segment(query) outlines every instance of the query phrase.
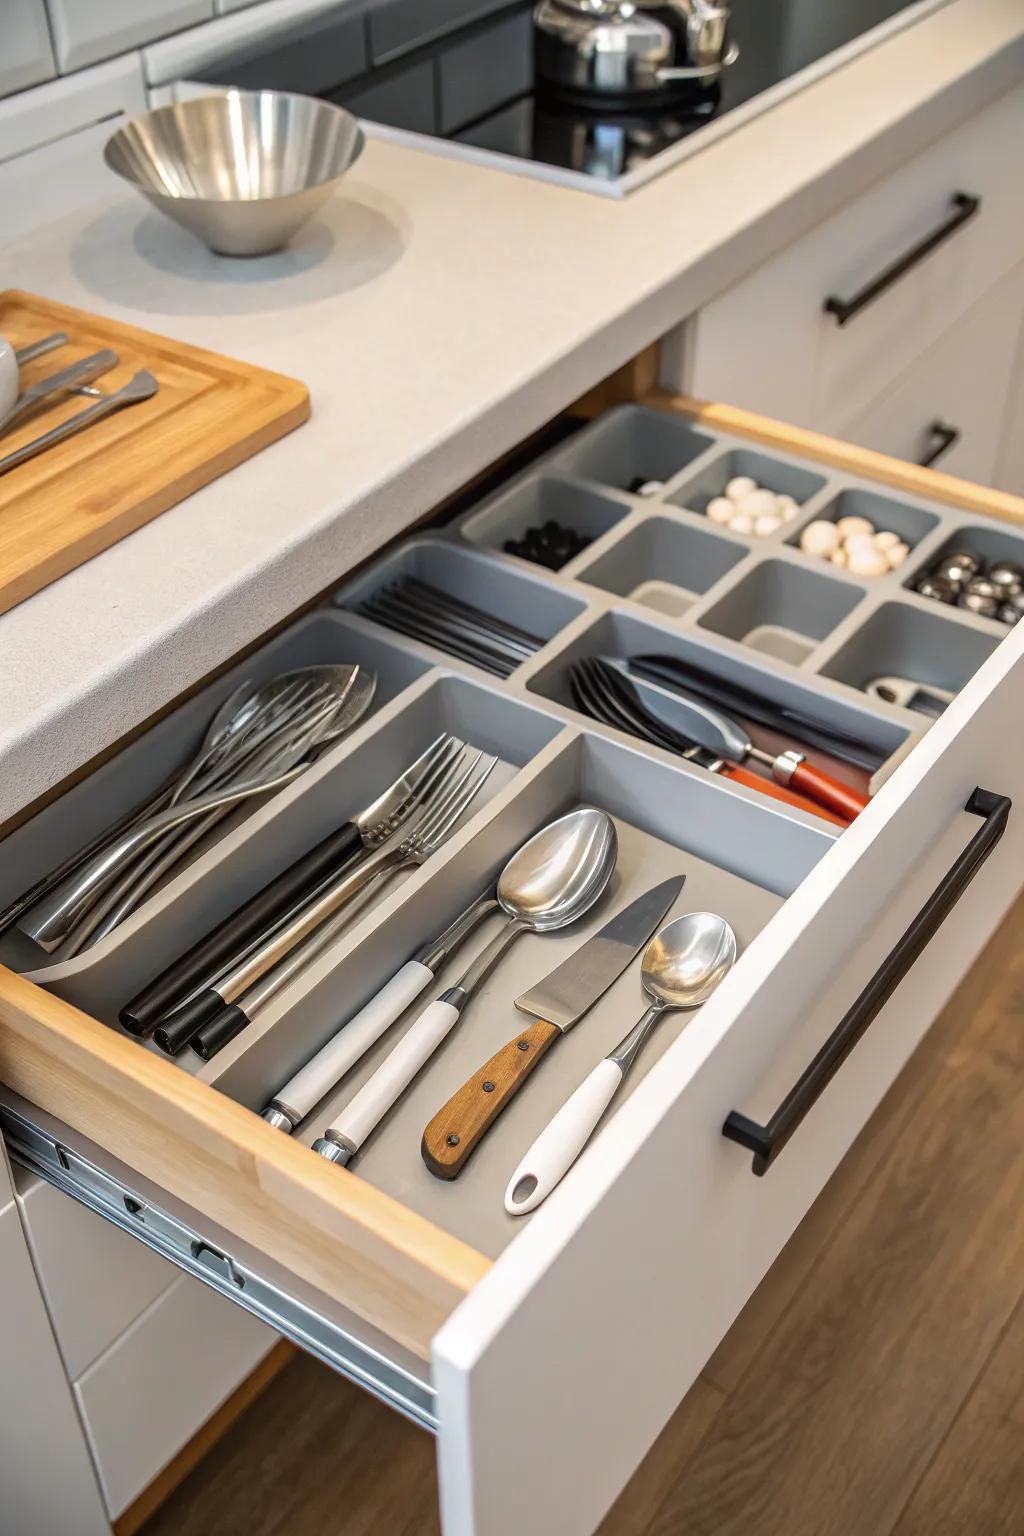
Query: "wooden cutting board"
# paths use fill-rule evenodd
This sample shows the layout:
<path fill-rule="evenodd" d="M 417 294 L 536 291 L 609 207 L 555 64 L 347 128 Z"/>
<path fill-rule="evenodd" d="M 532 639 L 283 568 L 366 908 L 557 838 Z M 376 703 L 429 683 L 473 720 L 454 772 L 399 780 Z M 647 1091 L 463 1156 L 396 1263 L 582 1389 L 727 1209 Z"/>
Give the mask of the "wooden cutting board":
<path fill-rule="evenodd" d="M 95 382 L 103 394 L 112 393 L 144 367 L 156 377 L 160 390 L 151 400 L 134 404 L 0 476 L 0 614 L 94 556 L 305 421 L 311 412 L 307 388 L 296 380 L 24 292 L 11 290 L 0 293 L 0 332 L 17 348 L 57 331 L 67 331 L 71 343 L 25 366 L 20 377 L 23 388 L 100 349 L 113 347 L 120 359 L 118 367 Z M 73 395 L 42 406 L 15 430 L 0 437 L 0 454 L 9 452 L 90 405 L 89 398 Z"/>

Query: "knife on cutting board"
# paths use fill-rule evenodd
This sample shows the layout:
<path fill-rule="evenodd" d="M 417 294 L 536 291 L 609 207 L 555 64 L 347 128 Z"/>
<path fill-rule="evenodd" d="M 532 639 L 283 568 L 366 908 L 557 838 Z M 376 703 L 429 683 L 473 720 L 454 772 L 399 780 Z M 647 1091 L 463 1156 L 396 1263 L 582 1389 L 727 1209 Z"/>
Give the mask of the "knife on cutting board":
<path fill-rule="evenodd" d="M 534 1022 L 518 1034 L 462 1085 L 428 1124 L 422 1137 L 421 1152 L 428 1170 L 438 1178 L 453 1180 L 462 1170 L 477 1145 L 553 1043 L 577 1023 L 643 949 L 679 895 L 686 877 L 680 874 L 648 890 L 621 911 L 536 986 L 516 999 L 516 1009 L 534 1016 Z"/>

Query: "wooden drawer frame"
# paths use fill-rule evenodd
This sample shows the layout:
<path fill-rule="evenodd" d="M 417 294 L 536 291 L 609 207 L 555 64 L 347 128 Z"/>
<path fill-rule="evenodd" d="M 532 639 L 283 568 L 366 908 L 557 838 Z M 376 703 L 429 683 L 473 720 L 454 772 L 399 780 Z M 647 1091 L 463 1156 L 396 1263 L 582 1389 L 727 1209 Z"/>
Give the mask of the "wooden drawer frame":
<path fill-rule="evenodd" d="M 265 1260 L 274 1274 L 290 1274 L 345 1315 L 353 1315 L 425 1363 L 431 1360 L 431 1343 L 444 1323 L 493 1268 L 488 1259 L 350 1173 L 328 1164 L 229 1099 L 9 970 L 0 968 L 0 1080 L 14 1096 L 5 1123 L 32 1167 L 247 1306 L 253 1302 L 239 1294 L 239 1263 L 226 1256 L 234 1239 Z M 578 412 L 590 415 L 619 400 L 638 399 L 735 435 L 859 475 L 896 489 L 1024 526 L 1024 501 L 724 405 L 671 396 L 650 388 L 657 358 L 649 351 L 579 403 Z M 217 1236 L 166 1217 L 146 1233 L 117 1212 L 128 1188 L 78 1155 L 61 1154 L 61 1126 L 92 1143 L 156 1189 L 204 1217 Z M 299 1319 L 278 1316 L 279 1327 L 361 1381 L 373 1377 L 353 1362 L 351 1339 L 340 1326 L 314 1339 Z M 382 1391 L 391 1403 L 430 1425 L 434 1413 L 429 1400 Z M 489 1530 L 483 1517 L 466 1514 L 457 1530 Z"/>

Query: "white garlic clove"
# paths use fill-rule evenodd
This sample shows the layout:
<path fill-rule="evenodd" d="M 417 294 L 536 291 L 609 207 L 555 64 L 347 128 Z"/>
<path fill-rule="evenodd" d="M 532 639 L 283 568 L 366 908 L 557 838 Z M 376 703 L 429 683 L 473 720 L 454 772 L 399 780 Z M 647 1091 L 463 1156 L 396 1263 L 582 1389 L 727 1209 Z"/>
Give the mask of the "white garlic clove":
<path fill-rule="evenodd" d="M 856 546 L 852 549 L 847 544 L 847 567 L 852 575 L 874 578 L 888 573 L 889 566 L 885 555 L 871 547 Z"/>
<path fill-rule="evenodd" d="M 875 531 L 874 525 L 867 519 L 863 517 L 851 515 L 838 519 L 836 523 L 840 538 L 845 541 L 857 535 L 873 536 Z"/>
<path fill-rule="evenodd" d="M 848 561 L 847 553 L 843 546 L 837 546 L 829 558 L 832 564 L 840 568 L 846 568 Z"/>
<path fill-rule="evenodd" d="M 760 516 L 767 515 L 775 515 L 776 505 L 776 499 L 773 492 L 761 489 L 756 489 L 737 498 L 735 504 L 739 510 L 755 519 Z"/>
<path fill-rule="evenodd" d="M 895 532 L 882 530 L 878 532 L 874 535 L 873 542 L 875 548 L 883 552 L 885 552 L 901 543 L 899 535 Z"/>
<path fill-rule="evenodd" d="M 754 528 L 753 520 L 748 514 L 737 511 L 734 516 L 730 525 L 731 531 L 740 534 L 748 535 L 752 533 Z"/>
<path fill-rule="evenodd" d="M 743 496 L 757 489 L 756 481 L 747 476 L 738 476 L 731 479 L 725 487 L 725 494 L 731 501 L 737 501 Z"/>
<path fill-rule="evenodd" d="M 889 569 L 895 569 L 906 560 L 910 552 L 909 546 L 905 543 L 899 542 L 884 551 Z"/>
<path fill-rule="evenodd" d="M 857 533 L 841 541 L 849 554 L 855 551 L 864 552 L 877 552 L 873 537 L 863 534 Z"/>
<path fill-rule="evenodd" d="M 792 520 L 787 514 L 792 510 L 794 515 L 799 509 L 795 498 L 786 493 L 778 493 L 775 497 L 777 515 L 784 520 Z"/>
<path fill-rule="evenodd" d="M 725 497 L 714 497 L 708 503 L 706 509 L 706 515 L 711 522 L 723 525 L 729 524 L 735 515 L 736 509 L 733 502 Z"/>
<path fill-rule="evenodd" d="M 775 514 L 762 514 L 754 519 L 754 533 L 760 537 L 767 537 L 775 533 L 782 525 L 781 520 Z"/>
<path fill-rule="evenodd" d="M 828 520 L 820 519 L 810 522 L 800 535 L 800 548 L 807 554 L 828 559 L 840 545 L 840 537 L 836 525 Z"/>

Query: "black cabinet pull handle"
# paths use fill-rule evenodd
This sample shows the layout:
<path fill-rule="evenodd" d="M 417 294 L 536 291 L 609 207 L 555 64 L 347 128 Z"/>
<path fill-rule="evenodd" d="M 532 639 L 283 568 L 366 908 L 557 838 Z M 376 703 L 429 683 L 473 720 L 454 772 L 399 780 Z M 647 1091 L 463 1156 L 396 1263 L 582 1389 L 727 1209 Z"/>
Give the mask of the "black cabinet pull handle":
<path fill-rule="evenodd" d="M 753 1173 L 762 1177 L 949 914 L 1003 834 L 1011 808 L 1011 799 L 977 787 L 966 803 L 965 810 L 984 819 L 982 824 L 874 975 L 766 1124 L 762 1125 L 735 1110 L 729 1112 L 722 1129 L 722 1135 L 753 1152 Z"/>
<path fill-rule="evenodd" d="M 959 191 L 951 199 L 953 211 L 931 234 L 905 253 L 850 299 L 829 296 L 824 303 L 824 310 L 835 317 L 839 326 L 843 326 L 864 309 L 970 220 L 978 211 L 981 205 L 981 198 Z"/>
<path fill-rule="evenodd" d="M 930 446 L 924 455 L 916 461 L 922 467 L 931 467 L 955 445 L 960 441 L 962 435 L 960 430 L 940 420 L 936 420 L 927 427 L 927 436 Z"/>

